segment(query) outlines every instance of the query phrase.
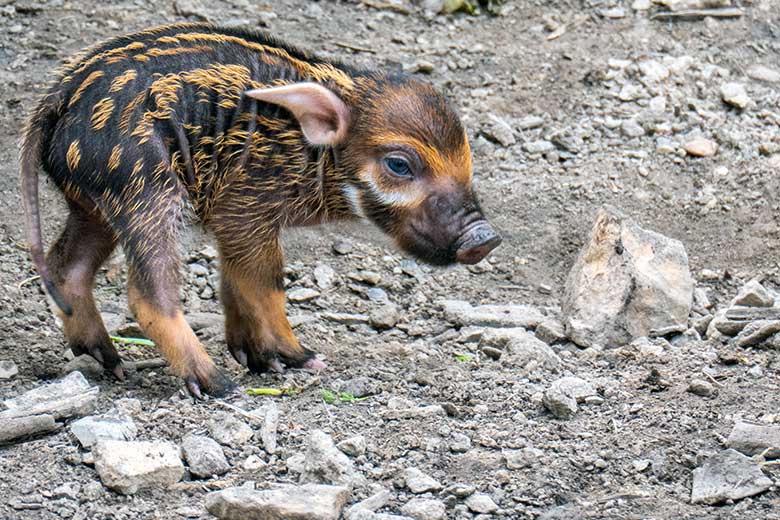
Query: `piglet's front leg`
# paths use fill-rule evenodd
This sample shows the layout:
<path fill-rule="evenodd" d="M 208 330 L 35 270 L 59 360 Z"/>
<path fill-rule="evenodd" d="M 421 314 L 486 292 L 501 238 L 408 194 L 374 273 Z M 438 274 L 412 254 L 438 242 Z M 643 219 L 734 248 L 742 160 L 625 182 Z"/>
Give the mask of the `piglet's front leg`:
<path fill-rule="evenodd" d="M 226 339 L 230 352 L 238 362 L 256 373 L 272 370 L 279 372 L 283 371 L 283 365 L 292 368 L 323 369 L 326 365 L 317 359 L 314 352 L 301 346 L 293 332 L 286 315 L 282 273 L 282 255 L 280 247 L 276 244 L 262 248 L 262 254 L 247 255 L 236 259 L 235 254 L 227 257 L 223 249 L 221 293 L 225 313 Z"/>

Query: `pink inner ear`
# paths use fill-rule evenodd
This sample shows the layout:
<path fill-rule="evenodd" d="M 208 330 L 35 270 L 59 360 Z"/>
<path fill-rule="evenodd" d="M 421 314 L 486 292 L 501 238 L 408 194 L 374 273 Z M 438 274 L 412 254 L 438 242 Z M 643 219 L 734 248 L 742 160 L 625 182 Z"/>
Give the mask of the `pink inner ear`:
<path fill-rule="evenodd" d="M 329 89 L 319 84 L 306 82 L 264 89 L 249 90 L 246 95 L 259 100 L 283 106 L 293 114 L 301 125 L 304 135 L 310 143 L 320 145 L 331 145 L 341 142 L 346 136 L 349 117 L 349 110 L 343 101 Z"/>

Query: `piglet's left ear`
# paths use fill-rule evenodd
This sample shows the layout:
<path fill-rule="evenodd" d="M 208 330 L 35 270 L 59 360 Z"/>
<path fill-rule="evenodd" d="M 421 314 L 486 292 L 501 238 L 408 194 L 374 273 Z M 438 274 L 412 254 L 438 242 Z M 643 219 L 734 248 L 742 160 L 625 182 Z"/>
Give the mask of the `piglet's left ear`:
<path fill-rule="evenodd" d="M 306 82 L 276 87 L 250 90 L 246 92 L 247 96 L 266 102 L 279 105 L 290 111 L 300 123 L 304 135 L 309 142 L 318 145 L 332 145 L 341 142 L 346 136 L 349 117 L 349 110 L 343 101 L 329 89 L 316 83 Z"/>

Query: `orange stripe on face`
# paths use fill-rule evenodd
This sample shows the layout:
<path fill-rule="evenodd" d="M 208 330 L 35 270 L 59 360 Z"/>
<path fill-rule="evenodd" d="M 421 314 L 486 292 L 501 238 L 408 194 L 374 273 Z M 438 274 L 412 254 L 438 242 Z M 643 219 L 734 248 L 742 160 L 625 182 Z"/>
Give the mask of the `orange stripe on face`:
<path fill-rule="evenodd" d="M 451 179 L 458 183 L 469 184 L 472 179 L 472 170 L 471 153 L 467 137 L 464 133 L 462 145 L 455 151 L 444 155 L 434 146 L 424 143 L 418 139 L 401 133 L 393 132 L 380 132 L 369 137 L 368 144 L 374 146 L 384 146 L 395 143 L 402 144 L 412 147 L 428 167 L 432 177 L 436 179 Z"/>

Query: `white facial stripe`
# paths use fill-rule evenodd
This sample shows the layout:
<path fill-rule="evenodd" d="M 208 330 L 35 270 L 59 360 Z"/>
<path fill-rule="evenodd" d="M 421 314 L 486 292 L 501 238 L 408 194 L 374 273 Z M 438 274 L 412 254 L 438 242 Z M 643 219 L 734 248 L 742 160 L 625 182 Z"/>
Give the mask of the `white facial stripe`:
<path fill-rule="evenodd" d="M 367 219 L 364 211 L 360 203 L 358 190 L 354 186 L 346 185 L 342 187 L 342 191 L 350 206 L 352 213 L 359 217 L 363 219 Z"/>
<path fill-rule="evenodd" d="M 364 175 L 363 179 L 369 187 L 371 194 L 381 203 L 392 206 L 409 206 L 415 204 L 418 200 L 419 196 L 415 194 L 411 194 L 398 192 L 392 192 L 388 193 L 383 191 L 374 181 L 371 175 Z"/>

